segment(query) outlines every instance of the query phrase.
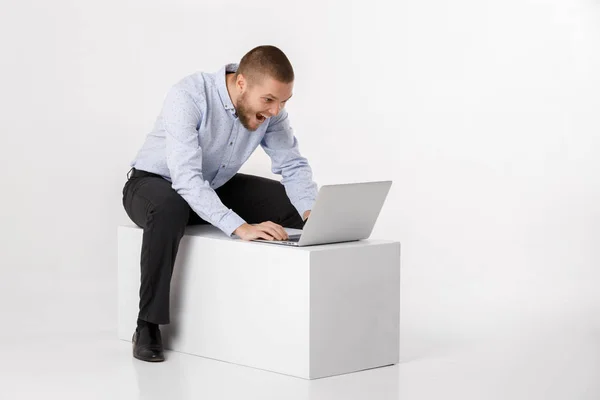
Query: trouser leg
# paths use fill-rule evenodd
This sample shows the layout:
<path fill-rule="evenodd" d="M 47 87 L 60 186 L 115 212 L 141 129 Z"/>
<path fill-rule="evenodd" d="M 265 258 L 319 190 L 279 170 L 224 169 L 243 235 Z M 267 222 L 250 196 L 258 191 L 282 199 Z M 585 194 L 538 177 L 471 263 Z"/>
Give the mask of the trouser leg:
<path fill-rule="evenodd" d="M 170 323 L 169 312 L 170 284 L 174 265 L 179 245 L 189 219 L 190 209 L 186 201 L 171 188 L 171 183 L 159 176 L 138 171 L 127 182 L 123 191 L 123 201 L 126 212 L 134 223 L 143 229 L 143 236 L 141 254 L 141 269 L 139 314 L 137 318 L 157 324 L 166 324 Z"/>

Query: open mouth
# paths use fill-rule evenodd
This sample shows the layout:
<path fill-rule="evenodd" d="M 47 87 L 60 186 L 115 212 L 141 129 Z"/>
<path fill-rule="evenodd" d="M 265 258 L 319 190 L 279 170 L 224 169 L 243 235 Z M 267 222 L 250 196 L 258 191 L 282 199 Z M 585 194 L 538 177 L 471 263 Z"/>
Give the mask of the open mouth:
<path fill-rule="evenodd" d="M 263 115 L 259 113 L 257 113 L 256 116 L 257 121 L 260 123 L 264 122 L 266 120 L 266 116 Z"/>

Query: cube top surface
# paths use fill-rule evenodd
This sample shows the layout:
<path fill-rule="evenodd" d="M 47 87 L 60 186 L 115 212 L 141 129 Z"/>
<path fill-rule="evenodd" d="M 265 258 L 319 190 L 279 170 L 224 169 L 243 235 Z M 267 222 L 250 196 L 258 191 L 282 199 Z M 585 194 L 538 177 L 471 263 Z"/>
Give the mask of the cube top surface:
<path fill-rule="evenodd" d="M 301 247 L 270 244 L 261 242 L 252 242 L 244 241 L 236 237 L 229 237 L 216 227 L 208 225 L 195 225 L 187 227 L 184 236 L 197 237 L 216 240 L 220 240 L 235 243 L 258 246 L 265 246 L 273 248 L 282 248 L 289 249 L 293 251 L 314 251 L 333 250 L 350 247 L 378 245 L 385 244 L 398 243 L 394 241 L 374 240 L 370 239 L 350 242 L 315 245 Z M 120 225 L 118 229 L 135 230 L 143 231 L 138 226 L 131 224 L 126 225 Z M 297 230 L 288 230 L 292 233 Z"/>

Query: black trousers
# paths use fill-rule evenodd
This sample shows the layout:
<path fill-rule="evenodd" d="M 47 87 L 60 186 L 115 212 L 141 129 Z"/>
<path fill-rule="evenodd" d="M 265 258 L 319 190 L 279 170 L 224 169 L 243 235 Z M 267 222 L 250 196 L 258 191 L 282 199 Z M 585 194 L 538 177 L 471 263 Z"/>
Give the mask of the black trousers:
<path fill-rule="evenodd" d="M 208 224 L 196 214 L 182 197 L 172 188 L 171 183 L 158 175 L 144 171 L 132 169 L 123 189 L 123 205 L 127 214 L 134 223 L 143 229 L 143 237 L 141 253 L 141 270 L 139 314 L 139 319 L 158 324 L 166 324 L 170 323 L 169 312 L 170 284 L 179 244 L 187 225 Z M 215 191 L 225 206 L 232 209 L 249 223 L 260 223 L 266 221 L 272 221 L 285 227 L 302 229 L 304 223 L 301 217 L 291 203 L 282 184 L 274 180 L 238 173 L 224 185 Z"/>

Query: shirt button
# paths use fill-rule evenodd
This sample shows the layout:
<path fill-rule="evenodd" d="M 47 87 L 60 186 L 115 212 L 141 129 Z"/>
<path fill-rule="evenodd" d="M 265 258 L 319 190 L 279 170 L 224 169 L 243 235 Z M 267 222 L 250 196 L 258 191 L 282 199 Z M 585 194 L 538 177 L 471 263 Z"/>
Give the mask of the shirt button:
<path fill-rule="evenodd" d="M 230 142 L 229 144 L 230 146 L 233 145 L 233 142 Z"/>
<path fill-rule="evenodd" d="M 222 165 L 221 168 L 225 168 L 225 165 Z"/>

